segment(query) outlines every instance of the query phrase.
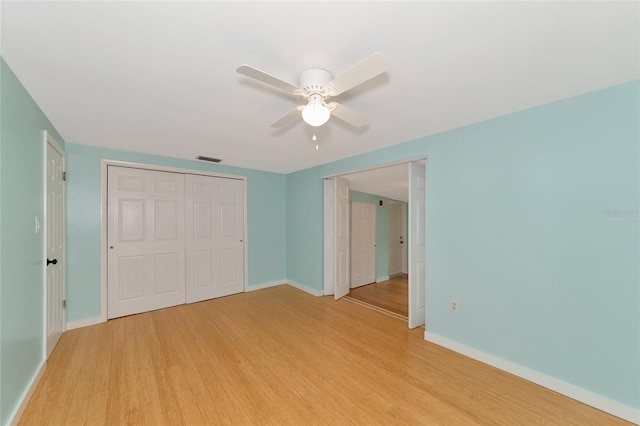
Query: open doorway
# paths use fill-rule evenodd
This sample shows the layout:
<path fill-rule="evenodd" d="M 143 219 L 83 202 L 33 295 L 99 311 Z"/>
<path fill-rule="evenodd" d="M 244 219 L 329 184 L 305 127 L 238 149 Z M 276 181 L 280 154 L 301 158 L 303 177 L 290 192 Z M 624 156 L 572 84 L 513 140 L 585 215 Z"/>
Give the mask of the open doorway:
<path fill-rule="evenodd" d="M 375 168 L 347 173 L 328 179 L 325 183 L 325 294 L 334 294 L 334 290 L 340 287 L 340 291 L 335 292 L 336 299 L 344 295 L 362 302 L 407 318 L 411 328 L 425 323 L 425 280 L 426 212 L 425 207 L 426 191 L 425 160 L 414 162 L 408 161 Z M 375 237 L 366 237 L 372 218 L 374 222 Z M 342 193 L 342 198 L 334 196 Z M 371 257 L 370 250 L 376 254 Z M 412 186 L 413 198 L 410 190 Z"/>
<path fill-rule="evenodd" d="M 408 196 L 408 184 L 397 185 L 394 192 L 386 192 L 385 195 L 362 192 L 368 185 L 360 186 L 356 184 L 354 189 L 350 189 L 351 200 L 351 283 L 348 297 L 365 304 L 391 312 L 405 318 L 409 317 L 409 282 L 406 261 L 406 253 L 407 223 L 406 219 Z M 394 182 L 400 182 L 407 174 L 407 165 L 396 167 L 398 174 Z M 382 192 L 373 178 L 370 191 Z M 374 256 L 362 256 L 368 250 L 374 252 Z M 368 216 L 361 213 L 366 209 L 372 212 Z M 362 273 L 368 270 L 373 270 L 374 274 Z M 373 258 L 375 262 L 370 266 L 369 258 Z M 373 234 L 372 238 L 367 238 L 367 234 Z M 392 199 L 387 196 L 393 196 L 400 199 Z M 371 277 L 363 281 L 362 277 Z"/>
<path fill-rule="evenodd" d="M 383 196 L 378 196 L 379 200 L 375 208 L 381 212 L 375 216 L 375 243 L 374 248 L 377 258 L 375 279 L 371 280 L 361 287 L 357 280 L 352 279 L 349 297 L 358 301 L 396 314 L 404 318 L 408 318 L 408 286 L 407 253 L 405 241 L 407 237 L 407 216 L 408 188 L 404 188 L 403 193 L 393 194 L 402 200 L 389 199 Z M 357 239 L 359 232 L 352 226 L 351 230 L 352 238 L 352 278 L 360 263 L 356 258 L 358 249 Z M 353 218 L 358 209 L 352 209 L 352 225 L 357 223 Z M 407 171 L 403 169 L 402 174 L 406 175 Z"/>

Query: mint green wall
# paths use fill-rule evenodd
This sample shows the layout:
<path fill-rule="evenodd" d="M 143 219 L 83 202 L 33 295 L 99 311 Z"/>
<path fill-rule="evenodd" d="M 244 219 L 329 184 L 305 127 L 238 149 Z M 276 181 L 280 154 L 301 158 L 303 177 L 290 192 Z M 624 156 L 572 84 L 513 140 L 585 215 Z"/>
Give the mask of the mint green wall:
<path fill-rule="evenodd" d="M 44 220 L 44 130 L 50 132 L 63 148 L 65 143 L 4 61 L 0 58 L 0 266 L 0 425 L 9 422 L 44 360 L 44 236 L 42 231 L 35 235 L 34 224 L 36 215 L 42 224 Z"/>
<path fill-rule="evenodd" d="M 640 351 L 639 200 L 640 80 L 606 89 L 294 173 L 287 175 L 287 278 L 321 291 L 322 285 L 322 177 L 402 159 L 427 155 L 427 329 L 431 332 L 583 388 L 635 409 L 640 408 Z M 454 298 L 459 302 L 459 313 L 451 314 L 447 303 Z"/>
<path fill-rule="evenodd" d="M 383 278 L 388 276 L 388 260 L 389 256 L 388 251 L 388 206 L 389 198 L 373 194 L 350 190 L 349 193 L 349 200 L 353 201 L 372 204 L 376 205 L 376 278 Z M 383 200 L 383 206 L 378 205 L 380 200 Z"/>
<path fill-rule="evenodd" d="M 286 218 L 285 175 L 200 162 L 114 150 L 67 142 L 67 167 L 69 178 L 67 185 L 67 237 L 67 271 L 68 321 L 75 321 L 100 316 L 100 208 L 101 198 L 100 185 L 101 159 L 142 163 L 247 176 L 248 266 L 248 282 L 250 286 L 275 281 L 284 282 L 286 278 L 285 223 Z"/>

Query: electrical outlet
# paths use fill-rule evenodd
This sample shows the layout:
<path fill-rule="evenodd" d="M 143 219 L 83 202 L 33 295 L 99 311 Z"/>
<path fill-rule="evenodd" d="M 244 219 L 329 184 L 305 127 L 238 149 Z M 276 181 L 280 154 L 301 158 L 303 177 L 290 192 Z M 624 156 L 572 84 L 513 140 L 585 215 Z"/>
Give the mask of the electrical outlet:
<path fill-rule="evenodd" d="M 457 313 L 458 311 L 458 305 L 457 301 L 453 300 L 450 300 L 450 304 L 449 308 L 451 312 Z"/>

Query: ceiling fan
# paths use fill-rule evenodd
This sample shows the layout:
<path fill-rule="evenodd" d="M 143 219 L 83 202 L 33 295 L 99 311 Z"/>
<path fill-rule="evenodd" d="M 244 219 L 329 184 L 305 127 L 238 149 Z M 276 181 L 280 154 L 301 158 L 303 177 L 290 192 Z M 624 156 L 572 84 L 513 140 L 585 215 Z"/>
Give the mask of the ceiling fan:
<path fill-rule="evenodd" d="M 357 128 L 364 126 L 367 122 L 366 118 L 355 111 L 336 102 L 326 102 L 329 98 L 337 96 L 387 71 L 387 63 L 381 54 L 373 53 L 340 76 L 334 78 L 330 72 L 324 69 L 316 68 L 306 69 L 299 75 L 298 87 L 246 64 L 240 66 L 235 70 L 239 73 L 303 98 L 306 104 L 298 106 L 274 122 L 270 127 L 282 127 L 301 115 L 303 120 L 311 126 L 317 127 L 326 123 L 332 115 L 341 120 Z"/>

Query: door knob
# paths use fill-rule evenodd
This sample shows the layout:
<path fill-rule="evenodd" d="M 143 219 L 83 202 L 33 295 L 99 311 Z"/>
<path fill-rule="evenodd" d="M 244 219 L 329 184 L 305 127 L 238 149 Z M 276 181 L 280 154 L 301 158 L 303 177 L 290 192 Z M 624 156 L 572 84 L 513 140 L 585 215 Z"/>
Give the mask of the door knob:
<path fill-rule="evenodd" d="M 56 265 L 58 261 L 56 260 L 58 259 L 55 259 L 51 260 L 47 259 L 47 267 L 50 264 Z"/>

